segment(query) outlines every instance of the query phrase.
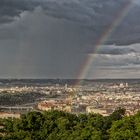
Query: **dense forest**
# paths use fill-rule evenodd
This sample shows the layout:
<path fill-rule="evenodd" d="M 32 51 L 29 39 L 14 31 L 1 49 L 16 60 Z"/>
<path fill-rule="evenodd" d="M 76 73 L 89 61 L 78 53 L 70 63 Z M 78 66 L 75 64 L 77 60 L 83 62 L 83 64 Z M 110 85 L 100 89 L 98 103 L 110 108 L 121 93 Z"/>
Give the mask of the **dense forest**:
<path fill-rule="evenodd" d="M 125 110 L 121 108 L 117 108 L 110 116 L 103 117 L 102 115 L 98 114 L 81 114 L 77 115 L 59 111 L 39 112 L 30 112 L 27 114 L 22 115 L 20 119 L 1 119 L 0 122 L 0 139 L 3 140 L 140 140 L 140 112 L 132 116 L 125 116 Z"/>

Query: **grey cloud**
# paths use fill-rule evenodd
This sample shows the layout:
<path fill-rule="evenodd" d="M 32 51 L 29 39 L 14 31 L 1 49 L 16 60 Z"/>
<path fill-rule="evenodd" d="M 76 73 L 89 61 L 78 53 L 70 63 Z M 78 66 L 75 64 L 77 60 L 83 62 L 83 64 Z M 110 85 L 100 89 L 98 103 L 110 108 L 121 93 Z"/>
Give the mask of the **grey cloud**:
<path fill-rule="evenodd" d="M 132 67 L 136 65 L 140 65 L 140 54 L 136 53 L 132 54 L 127 54 L 118 56 L 116 55 L 106 55 L 104 54 L 103 56 L 103 54 L 96 57 L 96 60 L 95 65 L 98 66 L 103 66 L 110 67 L 114 66 L 112 67 L 116 66 L 119 67 L 124 66 L 128 66 Z"/>
<path fill-rule="evenodd" d="M 79 70 L 86 57 L 85 53 L 83 53 L 86 45 L 88 44 L 91 39 L 85 29 L 79 26 L 64 20 L 62 20 L 45 15 L 43 9 L 39 7 L 32 12 L 27 11 L 22 13 L 21 18 L 9 24 L 1 26 L 0 30 L 0 65 L 4 68 L 0 70 L 0 77 L 3 76 L 9 75 L 12 77 L 33 77 L 37 78 L 41 77 L 52 78 L 72 78 L 76 77 Z"/>
<path fill-rule="evenodd" d="M 100 50 L 95 53 L 101 54 L 105 54 L 116 55 L 123 55 L 131 53 L 134 53 L 138 52 L 134 49 L 136 48 L 131 47 L 131 48 L 127 46 L 126 47 L 120 46 L 115 46 L 111 45 L 113 46 L 104 46 L 101 48 L 100 49 Z"/>
<path fill-rule="evenodd" d="M 86 77 L 91 78 L 139 78 L 140 71 L 140 53 L 133 53 L 129 54 L 118 55 L 102 54 L 97 54 L 92 57 L 93 61 L 89 69 L 87 73 L 86 71 Z"/>
<path fill-rule="evenodd" d="M 116 0 L 118 1 L 112 0 L 106 0 L 108 1 L 100 0 L 68 0 L 45 0 L 41 1 L 37 0 L 1 0 L 0 3 L 0 15 L 3 16 L 12 17 L 17 16 L 23 11 L 29 10 L 33 10 L 35 6 L 41 6 L 45 11 L 46 9 L 46 14 L 53 16 L 57 18 L 61 18 L 79 22 L 80 24 L 84 24 L 88 26 L 91 25 L 92 27 L 97 26 L 97 23 L 100 23 L 99 25 L 100 28 L 100 25 L 106 25 L 110 23 L 115 15 L 117 15 L 118 11 L 127 4 L 127 3 L 132 0 Z M 101 23 L 100 22 L 102 21 L 105 21 Z"/>
<path fill-rule="evenodd" d="M 103 33 L 110 27 L 112 23 L 116 20 L 118 14 L 119 12 L 121 17 L 121 12 L 126 5 L 130 3 L 132 6 L 131 10 L 128 12 L 126 16 L 117 27 L 117 28 L 108 39 L 104 43 L 108 44 L 112 44 L 115 43 L 119 45 L 127 44 L 138 43 L 140 42 L 140 19 L 138 18 L 140 13 L 140 9 L 139 0 L 86 0 L 1 0 L 0 3 L 0 23 L 5 23 L 13 21 L 17 18 L 14 17 L 20 17 L 21 13 L 25 11 L 33 11 L 36 7 L 40 6 L 44 9 L 44 13 L 48 16 L 64 20 L 68 20 L 68 22 L 73 22 L 73 23 L 85 28 L 89 31 L 89 30 L 92 31 L 93 41 L 94 39 L 94 45 L 98 39 L 99 40 Z"/>
<path fill-rule="evenodd" d="M 128 44 L 140 42 L 140 19 L 138 18 L 140 11 L 139 5 L 135 2 L 128 14 L 116 28 L 105 43 L 108 44 L 117 44 L 115 45 L 102 45 L 98 53 L 95 48 L 97 42 L 99 42 L 103 34 L 108 28 L 116 17 L 115 16 L 125 4 L 129 0 L 56 0 L 0 0 L 0 24 L 0 35 L 0 66 L 1 64 L 0 76 L 23 77 L 34 77 L 65 78 L 75 78 L 80 70 L 82 65 L 86 59 L 88 53 L 92 53 L 96 55 L 96 59 L 95 60 L 89 69 L 90 74 L 86 77 L 92 77 L 92 76 L 96 70 L 102 75 L 97 74 L 97 78 L 104 75 L 106 71 L 110 77 L 114 74 L 116 77 L 119 72 L 125 73 L 123 67 L 128 68 L 127 73 L 125 76 L 130 74 L 129 68 L 134 67 L 134 72 L 137 65 L 138 68 L 140 61 L 140 45 L 138 44 L 128 45 Z M 126 43 L 126 46 L 122 45 Z"/>
<path fill-rule="evenodd" d="M 108 68 L 104 69 L 98 69 L 100 68 L 95 69 L 89 73 L 88 77 L 92 79 L 92 78 L 95 79 L 113 79 L 111 78 L 118 79 L 124 79 L 122 78 L 129 79 L 135 79 L 139 78 L 140 73 L 139 68 L 140 68 L 139 66 L 136 70 L 136 68 L 128 69 L 129 68 L 125 69 L 121 69 L 116 67 L 113 69 L 106 69 Z"/>
<path fill-rule="evenodd" d="M 88 54 L 92 57 L 93 57 L 93 61 L 95 58 L 96 61 L 94 61 L 93 62 L 94 67 L 98 67 L 99 69 L 103 67 L 103 68 L 112 69 L 113 67 L 120 68 L 125 66 L 128 67 L 133 68 L 131 67 L 139 66 L 140 64 L 140 45 L 138 44 L 134 44 L 132 45 L 123 46 L 109 45 L 104 45 L 100 46 L 100 50 L 99 48 L 98 52 L 92 54 Z"/>
<path fill-rule="evenodd" d="M 16 18 L 14 17 L 19 17 L 22 12 L 27 10 L 28 11 L 32 10 L 37 6 L 38 6 L 39 3 L 34 1 L 34 2 L 31 0 L 0 0 L 0 23 L 5 23 L 13 21 Z"/>

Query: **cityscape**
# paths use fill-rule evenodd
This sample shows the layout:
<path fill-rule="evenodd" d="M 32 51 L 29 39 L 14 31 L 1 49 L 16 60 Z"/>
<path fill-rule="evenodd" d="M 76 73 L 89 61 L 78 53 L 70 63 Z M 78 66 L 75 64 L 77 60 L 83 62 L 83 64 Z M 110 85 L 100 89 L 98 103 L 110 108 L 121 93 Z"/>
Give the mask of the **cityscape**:
<path fill-rule="evenodd" d="M 140 0 L 0 0 L 0 140 L 140 140 L 140 17 Z"/>
<path fill-rule="evenodd" d="M 140 86 L 140 81 L 135 79 L 136 80 L 108 80 L 105 82 L 107 80 L 83 80 L 81 85 L 74 85 L 73 82 L 75 80 L 61 80 L 64 82 L 59 82 L 59 80 L 53 80 L 50 82 L 44 80 L 40 80 L 42 84 L 38 84 L 36 80 L 29 81 L 25 80 L 17 80 L 7 81 L 7 83 L 1 84 L 0 89 L 0 111 L 1 109 L 0 117 L 9 117 L 10 115 L 13 117 L 20 117 L 21 114 L 26 113 L 30 111 L 45 111 L 54 110 L 63 111 L 76 114 L 84 113 L 82 114 L 94 113 L 98 113 L 104 116 L 108 116 L 116 109 L 120 107 L 126 109 L 126 115 L 132 115 L 136 114 L 139 110 L 140 106 L 140 95 L 139 90 L 140 92 L 139 84 Z"/>

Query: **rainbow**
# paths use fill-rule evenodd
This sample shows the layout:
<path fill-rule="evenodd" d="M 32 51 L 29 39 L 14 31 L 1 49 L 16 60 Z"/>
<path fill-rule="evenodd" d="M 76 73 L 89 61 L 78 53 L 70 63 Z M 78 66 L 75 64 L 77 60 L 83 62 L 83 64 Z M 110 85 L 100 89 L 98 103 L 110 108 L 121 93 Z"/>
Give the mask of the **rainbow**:
<path fill-rule="evenodd" d="M 109 26 L 102 34 L 98 41 L 96 42 L 95 47 L 93 51 L 93 54 L 95 54 L 95 52 L 98 52 L 100 48 L 100 46 L 104 44 L 109 38 L 112 34 L 117 28 L 121 23 L 128 13 L 132 7 L 132 0 L 128 0 L 128 1 L 119 11 L 114 17 L 115 18 L 111 24 Z M 93 59 L 93 56 L 95 55 L 88 54 L 82 66 L 81 67 L 77 77 L 78 81 L 77 80 L 76 85 L 80 83 L 80 79 L 85 79 L 89 72 L 89 70 L 91 66 L 92 63 L 93 65 L 93 61 L 96 59 Z"/>

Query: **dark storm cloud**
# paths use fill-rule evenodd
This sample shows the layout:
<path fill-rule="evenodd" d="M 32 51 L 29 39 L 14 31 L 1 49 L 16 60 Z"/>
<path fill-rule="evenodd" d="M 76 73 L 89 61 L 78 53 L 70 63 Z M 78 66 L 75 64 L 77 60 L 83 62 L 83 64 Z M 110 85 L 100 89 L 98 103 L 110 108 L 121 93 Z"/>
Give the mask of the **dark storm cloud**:
<path fill-rule="evenodd" d="M 68 20 L 71 22 L 75 22 L 81 26 L 85 26 L 87 30 L 91 30 L 94 32 L 92 33 L 93 37 L 94 43 L 96 43 L 96 40 L 99 39 L 103 32 L 105 32 L 116 18 L 118 14 L 128 3 L 132 3 L 132 7 L 131 9 L 127 14 L 120 24 L 117 29 L 105 43 L 110 44 L 115 43 L 119 45 L 126 44 L 130 44 L 138 42 L 140 42 L 140 18 L 136 18 L 140 16 L 140 11 L 139 0 L 1 0 L 0 3 L 0 23 L 5 23 L 10 22 L 16 19 L 16 17 L 19 17 L 22 12 L 25 11 L 30 11 L 34 10 L 35 7 L 40 6 L 44 9 L 44 13 L 47 15 L 55 17 L 55 18 Z"/>
<path fill-rule="evenodd" d="M 10 20 L 7 18 L 13 18 L 11 17 L 19 16 L 21 12 L 28 10 L 33 10 L 36 6 L 40 6 L 44 9 L 46 10 L 46 14 L 48 14 L 57 18 L 61 18 L 73 21 L 76 21 L 80 23 L 80 24 L 84 24 L 88 26 L 93 26 L 100 21 L 106 20 L 101 24 L 105 25 L 109 23 L 116 12 L 122 8 L 129 0 L 118 0 L 117 2 L 113 0 L 103 1 L 105 0 L 69 0 L 71 1 L 63 0 L 41 0 L 43 1 L 37 0 L 1 0 L 0 3 L 0 14 L 3 19 L 0 20 L 4 22 L 5 22 L 6 16 L 8 21 Z M 82 22 L 82 23 L 79 22 L 83 21 Z"/>
<path fill-rule="evenodd" d="M 102 35 L 110 26 L 118 14 L 129 1 L 130 0 L 0 0 L 0 64 L 2 68 L 0 70 L 0 77 L 34 77 L 41 78 L 39 77 L 60 78 L 75 78 L 81 70 L 81 68 L 87 58 L 87 54 L 97 55 L 95 61 L 89 69 L 90 73 L 87 77 L 91 79 L 93 74 L 96 70 L 102 75 L 96 74 L 100 77 L 104 75 L 110 69 L 109 76 L 110 78 L 114 71 L 112 68 L 116 68 L 116 77 L 118 72 L 126 73 L 121 71 L 122 66 L 129 68 L 136 66 L 138 67 L 140 63 L 140 50 L 139 44 L 133 45 L 128 45 L 128 44 L 140 42 L 140 18 L 139 20 L 140 9 L 139 0 L 132 0 L 132 7 L 131 9 L 113 32 L 105 43 L 109 45 L 101 45 L 98 53 L 95 48 L 97 42 L 101 39 Z M 129 70 L 126 75 L 130 75 Z M 103 66 L 104 69 L 99 72 Z M 111 44 L 117 44 L 115 45 L 110 45 Z"/>
<path fill-rule="evenodd" d="M 10 22 L 14 20 L 15 20 L 15 18 L 20 16 L 20 14 L 24 11 L 30 11 L 34 10 L 35 7 L 39 5 L 39 2 L 38 1 L 30 0 L 0 0 L 0 23 L 5 23 Z"/>
<path fill-rule="evenodd" d="M 114 48 L 114 46 L 112 47 L 109 46 L 109 47 L 104 46 L 104 47 L 100 49 L 97 53 L 100 54 L 104 54 L 117 55 L 123 55 L 131 53 L 136 53 L 136 50 L 134 48 L 122 47 L 115 46 Z"/>
<path fill-rule="evenodd" d="M 68 21 L 51 17 L 44 14 L 44 10 L 40 7 L 36 7 L 34 11 L 27 11 L 22 13 L 20 18 L 9 24 L 1 26 L 0 31 L 0 64 L 4 67 L 0 71 L 0 76 L 10 75 L 12 77 L 34 77 L 41 78 L 39 77 L 56 78 L 67 78 L 76 77 L 79 70 L 86 56 L 87 55 L 83 54 L 85 47 L 91 39 L 88 35 L 87 31 L 81 27 L 73 23 L 69 23 Z"/>

